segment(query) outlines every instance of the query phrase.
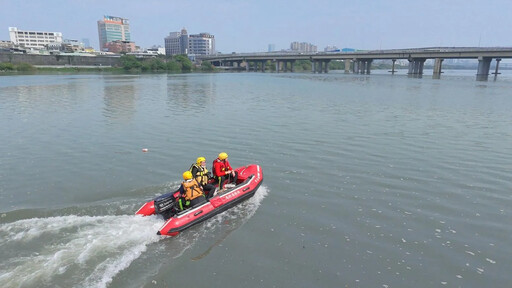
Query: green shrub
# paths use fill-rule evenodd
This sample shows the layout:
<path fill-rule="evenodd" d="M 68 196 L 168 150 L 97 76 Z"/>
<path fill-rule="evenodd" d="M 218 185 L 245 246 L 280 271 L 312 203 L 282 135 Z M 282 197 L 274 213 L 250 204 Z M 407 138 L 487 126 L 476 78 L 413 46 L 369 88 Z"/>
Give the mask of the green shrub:
<path fill-rule="evenodd" d="M 11 71 L 15 70 L 15 68 L 13 64 L 11 63 L 0 63 L 0 71 Z"/>
<path fill-rule="evenodd" d="M 189 58 L 185 55 L 177 55 L 173 57 L 175 61 L 176 61 L 180 64 L 182 73 L 183 72 L 191 72 L 192 70 L 193 65 Z"/>
<path fill-rule="evenodd" d="M 172 72 L 180 72 L 181 70 L 181 65 L 175 61 L 174 60 L 170 60 L 169 62 L 168 60 L 166 67 L 167 65 L 167 71 Z"/>
<path fill-rule="evenodd" d="M 21 63 L 16 66 L 16 70 L 21 71 L 31 71 L 35 70 L 35 67 L 33 65 L 26 63 Z"/>
<path fill-rule="evenodd" d="M 141 68 L 142 67 L 142 63 L 139 62 L 135 56 L 131 55 L 122 55 L 120 58 L 121 63 L 124 69 L 127 70 L 136 70 Z"/>
<path fill-rule="evenodd" d="M 201 66 L 201 71 L 208 72 L 210 72 L 214 70 L 214 66 L 208 61 L 202 61 Z"/>

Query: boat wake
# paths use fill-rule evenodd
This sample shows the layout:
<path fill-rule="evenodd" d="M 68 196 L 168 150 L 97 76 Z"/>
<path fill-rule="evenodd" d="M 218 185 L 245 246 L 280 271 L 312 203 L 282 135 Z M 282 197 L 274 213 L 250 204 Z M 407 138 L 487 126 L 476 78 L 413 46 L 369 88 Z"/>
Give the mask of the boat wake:
<path fill-rule="evenodd" d="M 262 185 L 254 197 L 234 208 L 216 216 L 176 238 L 169 238 L 156 235 L 163 222 L 158 216 L 141 217 L 137 215 L 119 215 L 85 216 L 72 215 L 49 217 L 39 217 L 0 224 L 0 287 L 105 287 L 112 282 L 116 275 L 128 267 L 156 242 L 166 239 L 163 249 L 151 249 L 159 252 L 150 252 L 168 254 L 173 258 L 181 256 L 184 251 L 193 246 L 199 238 L 212 236 L 219 229 L 235 229 L 247 221 L 256 211 L 268 191 Z M 140 275 L 143 279 L 149 275 Z"/>
<path fill-rule="evenodd" d="M 112 277 L 125 268 L 145 251 L 148 245 L 162 239 L 154 234 L 160 223 L 151 217 L 121 216 L 72 216 L 67 216 L 21 220 L 0 226 L 0 241 L 2 264 L 0 264 L 0 287 L 28 287 L 51 286 L 55 280 L 62 286 L 77 286 L 76 277 L 82 278 L 80 282 L 85 287 L 104 287 L 111 281 Z"/>

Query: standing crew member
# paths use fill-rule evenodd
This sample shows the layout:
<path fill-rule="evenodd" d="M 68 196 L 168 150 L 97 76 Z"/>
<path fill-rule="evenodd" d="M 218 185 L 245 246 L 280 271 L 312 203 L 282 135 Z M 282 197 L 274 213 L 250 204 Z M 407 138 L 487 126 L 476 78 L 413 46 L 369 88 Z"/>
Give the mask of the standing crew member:
<path fill-rule="evenodd" d="M 190 170 L 195 180 L 202 186 L 203 190 L 206 194 L 206 198 L 208 199 L 212 197 L 215 191 L 215 186 L 211 184 L 208 183 L 209 178 L 211 173 L 207 170 L 206 165 L 206 161 L 205 157 L 198 157 L 195 163 L 191 165 Z"/>
<path fill-rule="evenodd" d="M 232 182 L 236 184 L 238 176 L 237 172 L 233 170 L 229 163 L 228 158 L 228 153 L 223 152 L 219 154 L 218 158 L 213 161 L 213 172 L 215 177 L 219 184 L 219 189 L 223 189 L 225 183 L 229 183 Z"/>
<path fill-rule="evenodd" d="M 181 196 L 186 200 L 185 206 L 191 207 L 202 202 L 206 201 L 203 192 L 201 185 L 192 177 L 192 173 L 189 171 L 185 171 L 183 174 L 183 178 L 184 180 L 181 185 L 179 189 Z M 180 208 L 184 209 L 181 201 L 180 203 Z"/>

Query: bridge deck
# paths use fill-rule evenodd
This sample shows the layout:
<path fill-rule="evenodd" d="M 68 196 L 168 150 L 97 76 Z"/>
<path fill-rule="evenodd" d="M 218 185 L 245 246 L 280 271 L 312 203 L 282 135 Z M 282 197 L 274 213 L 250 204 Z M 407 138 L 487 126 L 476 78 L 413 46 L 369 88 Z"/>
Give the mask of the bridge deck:
<path fill-rule="evenodd" d="M 472 48 L 470 47 L 464 48 L 436 47 L 434 48 L 400 49 L 342 52 L 295 53 L 281 52 L 226 54 L 209 55 L 199 56 L 197 58 L 210 61 L 258 61 L 269 60 L 273 61 L 282 60 L 341 60 L 364 59 L 405 59 L 418 58 L 433 59 L 437 58 L 448 59 L 467 59 L 490 58 L 512 58 L 512 47 L 502 47 Z"/>

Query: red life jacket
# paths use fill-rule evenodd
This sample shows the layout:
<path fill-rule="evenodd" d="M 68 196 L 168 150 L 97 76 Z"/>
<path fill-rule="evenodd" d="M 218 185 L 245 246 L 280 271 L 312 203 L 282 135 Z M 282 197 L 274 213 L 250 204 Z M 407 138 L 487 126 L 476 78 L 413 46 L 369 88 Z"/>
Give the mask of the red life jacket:
<path fill-rule="evenodd" d="M 221 177 L 226 175 L 226 172 L 224 171 L 232 170 L 232 169 L 228 161 L 226 160 L 224 160 L 224 161 L 217 158 L 213 162 L 213 166 L 212 171 L 213 169 L 213 175 L 216 177 Z"/>

